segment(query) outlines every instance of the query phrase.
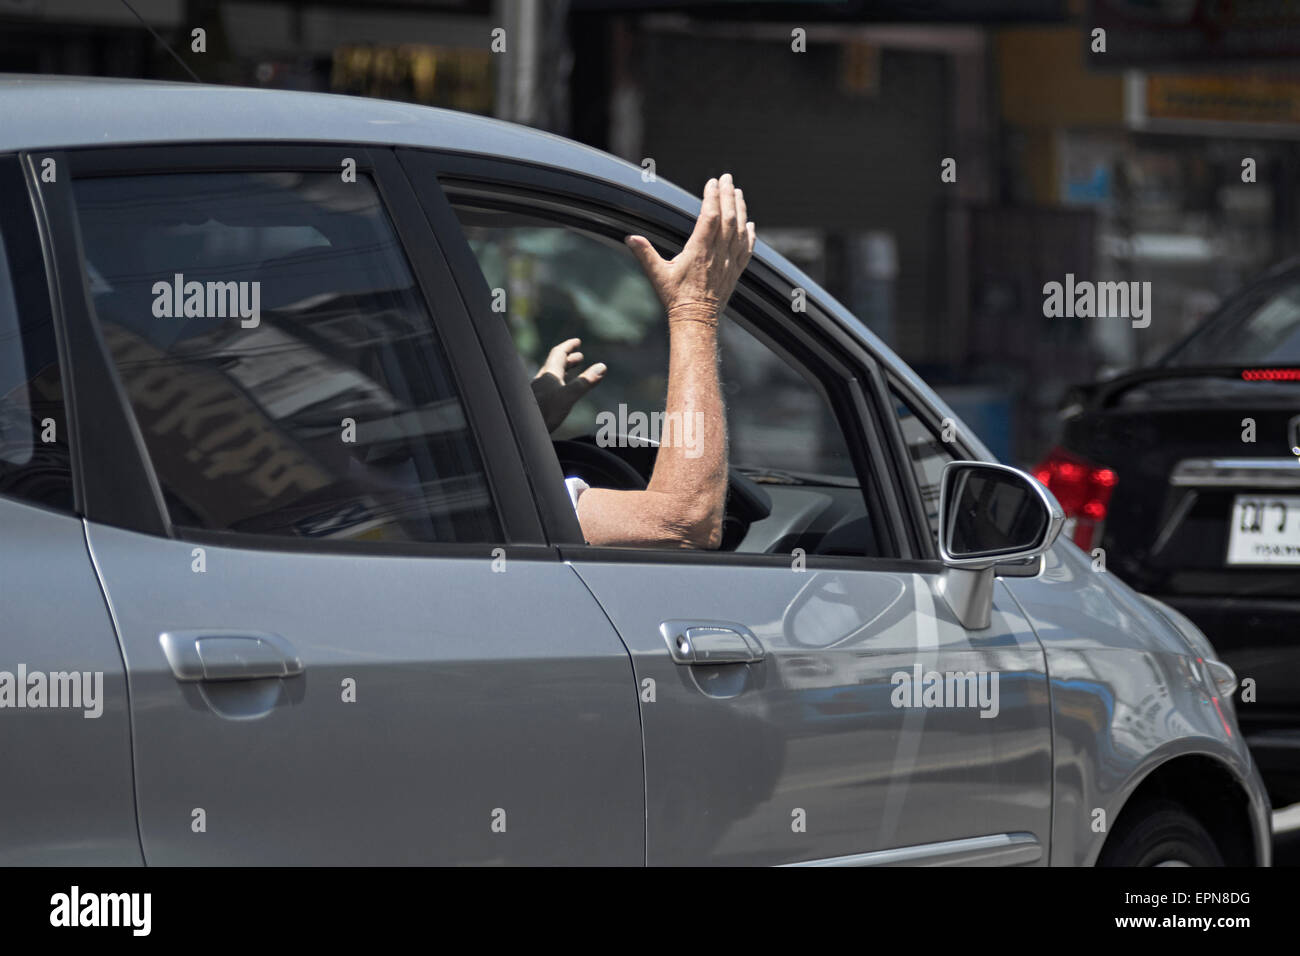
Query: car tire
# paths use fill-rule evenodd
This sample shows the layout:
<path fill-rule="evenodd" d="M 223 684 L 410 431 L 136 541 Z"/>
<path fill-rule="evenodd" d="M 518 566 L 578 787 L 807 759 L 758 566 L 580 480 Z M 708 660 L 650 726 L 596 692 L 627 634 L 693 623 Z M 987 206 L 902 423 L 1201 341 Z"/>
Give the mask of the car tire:
<path fill-rule="evenodd" d="M 1119 825 L 1106 842 L 1096 864 L 1105 867 L 1191 866 L 1202 867 L 1222 867 L 1224 863 L 1221 853 L 1210 834 L 1201 823 L 1179 804 L 1167 799 L 1149 800 L 1126 810 Z"/>

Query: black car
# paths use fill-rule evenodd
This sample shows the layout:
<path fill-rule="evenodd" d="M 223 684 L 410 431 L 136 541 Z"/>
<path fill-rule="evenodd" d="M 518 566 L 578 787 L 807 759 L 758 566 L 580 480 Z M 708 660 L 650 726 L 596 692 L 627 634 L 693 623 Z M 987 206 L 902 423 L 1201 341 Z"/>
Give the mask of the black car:
<path fill-rule="evenodd" d="M 1185 614 L 1203 630 L 1241 679 L 1237 709 L 1241 725 L 1276 807 L 1300 801 L 1300 259 L 1277 266 L 1229 300 L 1199 328 L 1150 368 L 1069 390 L 1062 407 L 1063 437 L 1034 472 L 1057 496 L 1073 523 L 1066 528 L 1077 544 L 1094 554 L 1094 563 Z"/>

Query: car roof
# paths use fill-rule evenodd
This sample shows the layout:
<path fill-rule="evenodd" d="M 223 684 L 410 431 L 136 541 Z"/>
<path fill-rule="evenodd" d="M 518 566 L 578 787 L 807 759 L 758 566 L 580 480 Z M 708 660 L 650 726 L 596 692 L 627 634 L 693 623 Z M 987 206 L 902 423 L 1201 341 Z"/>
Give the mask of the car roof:
<path fill-rule="evenodd" d="M 639 190 L 677 207 L 699 206 L 699 200 L 660 178 L 643 183 L 640 168 L 606 153 L 543 131 L 469 113 L 388 100 L 333 94 L 158 81 L 0 74 L 0 151 L 172 143 L 260 141 L 333 142 L 446 149 L 523 158 L 547 166 L 578 169 L 587 174 L 625 183 L 632 173 Z"/>
<path fill-rule="evenodd" d="M 544 131 L 473 114 L 388 100 L 331 94 L 148 80 L 0 74 L 0 152 L 106 146 L 250 141 L 337 142 L 449 150 L 510 158 L 570 171 L 639 192 L 696 217 L 702 200 L 657 175 L 647 182 L 640 167 L 609 154 Z M 859 320 L 792 263 L 760 240 L 754 254 L 795 286 L 805 289 L 915 390 L 927 398 L 940 414 L 958 420 L 951 410 L 901 359 Z M 987 460 L 996 460 L 969 429 L 962 428 L 974 452 Z"/>

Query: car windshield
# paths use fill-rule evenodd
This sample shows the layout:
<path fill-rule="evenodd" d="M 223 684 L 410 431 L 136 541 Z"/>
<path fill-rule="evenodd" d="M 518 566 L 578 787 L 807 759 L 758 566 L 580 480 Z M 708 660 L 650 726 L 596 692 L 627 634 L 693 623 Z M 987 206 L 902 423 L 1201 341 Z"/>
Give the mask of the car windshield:
<path fill-rule="evenodd" d="M 1167 357 L 1165 364 L 1180 367 L 1240 365 L 1261 365 L 1268 366 L 1300 364 L 1300 276 L 1291 275 L 1284 280 L 1260 289 L 1205 324 Z"/>

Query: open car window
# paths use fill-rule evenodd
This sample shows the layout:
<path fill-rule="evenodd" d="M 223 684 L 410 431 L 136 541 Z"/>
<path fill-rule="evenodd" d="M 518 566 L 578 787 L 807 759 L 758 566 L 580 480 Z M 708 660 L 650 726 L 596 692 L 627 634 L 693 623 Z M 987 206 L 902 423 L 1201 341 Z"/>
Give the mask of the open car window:
<path fill-rule="evenodd" d="M 462 226 L 490 288 L 505 292 L 497 297 L 516 346 L 531 372 L 537 369 L 552 346 L 570 337 L 581 337 L 585 363 L 604 362 L 610 370 L 605 382 L 582 399 L 555 436 L 562 439 L 597 433 L 602 424 L 620 422 L 634 413 L 662 412 L 667 383 L 668 333 L 663 307 L 632 254 L 616 239 L 516 213 L 456 205 Z M 810 478 L 857 482 L 852 460 L 832 410 L 805 371 L 755 337 L 728 306 L 719 330 L 723 398 L 727 406 L 731 464 L 747 472 L 784 471 Z"/>
<path fill-rule="evenodd" d="M 668 330 L 662 305 L 633 255 L 617 238 L 536 215 L 453 199 L 453 205 L 492 295 L 493 306 L 509 330 L 531 376 L 552 346 L 572 337 L 581 338 L 582 366 L 601 361 L 609 368 L 602 382 L 583 397 L 553 437 L 560 441 L 588 441 L 625 456 L 637 467 L 647 469 L 653 459 L 638 455 L 634 446 L 659 438 L 655 418 L 664 411 L 668 365 Z M 783 553 L 802 547 L 807 554 L 878 555 L 849 447 L 830 402 L 813 374 L 763 338 L 732 305 L 725 312 L 719 330 L 721 381 L 727 416 L 732 487 L 728 508 L 729 526 L 745 508 L 736 484 L 758 487 L 759 507 L 748 515 L 743 533 L 724 534 L 724 550 Z"/>

